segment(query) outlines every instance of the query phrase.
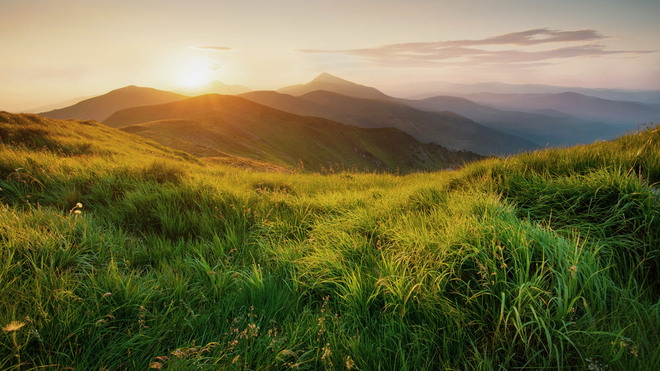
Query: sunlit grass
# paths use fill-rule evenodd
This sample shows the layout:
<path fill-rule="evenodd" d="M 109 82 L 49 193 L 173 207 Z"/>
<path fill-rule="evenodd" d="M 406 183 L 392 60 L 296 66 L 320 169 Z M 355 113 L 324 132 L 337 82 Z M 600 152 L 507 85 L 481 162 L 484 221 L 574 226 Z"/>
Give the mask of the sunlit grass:
<path fill-rule="evenodd" d="M 249 171 L 223 165 L 204 164 L 193 157 L 97 124 L 57 121 L 2 114 L 0 128 L 0 369 L 28 369 L 40 367 L 87 369 L 268 369 L 504 369 L 527 368 L 564 369 L 657 369 L 660 365 L 659 247 L 660 243 L 660 131 L 656 127 L 610 142 L 476 163 L 461 171 L 406 175 L 340 173 L 327 175 Z"/>

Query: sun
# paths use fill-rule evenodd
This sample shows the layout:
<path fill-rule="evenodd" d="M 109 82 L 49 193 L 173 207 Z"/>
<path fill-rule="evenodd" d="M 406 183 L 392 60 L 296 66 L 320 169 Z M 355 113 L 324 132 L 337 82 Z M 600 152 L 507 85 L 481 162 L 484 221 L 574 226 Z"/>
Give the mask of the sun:
<path fill-rule="evenodd" d="M 189 70 L 182 71 L 179 77 L 179 85 L 184 88 L 197 88 L 202 87 L 209 82 L 209 75 L 208 71 L 191 69 Z"/>
<path fill-rule="evenodd" d="M 214 68 L 213 63 L 207 60 L 199 59 L 195 59 L 187 62 L 180 71 L 178 77 L 178 85 L 183 88 L 188 89 L 194 89 L 203 87 L 209 83 L 213 76 Z"/>

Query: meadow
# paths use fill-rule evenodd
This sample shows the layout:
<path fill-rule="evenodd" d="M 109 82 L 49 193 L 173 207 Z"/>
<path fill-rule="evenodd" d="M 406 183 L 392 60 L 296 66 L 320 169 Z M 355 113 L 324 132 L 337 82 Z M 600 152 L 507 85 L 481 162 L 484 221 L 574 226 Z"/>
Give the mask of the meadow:
<path fill-rule="evenodd" d="M 434 369 L 527 369 L 660 370 L 660 126 L 649 126 L 615 140 L 471 163 L 457 171 L 407 174 L 341 172 L 314 173 L 212 163 L 92 121 L 63 121 L 0 112 L 0 327 L 0 369 L 302 369 L 409 370 Z"/>

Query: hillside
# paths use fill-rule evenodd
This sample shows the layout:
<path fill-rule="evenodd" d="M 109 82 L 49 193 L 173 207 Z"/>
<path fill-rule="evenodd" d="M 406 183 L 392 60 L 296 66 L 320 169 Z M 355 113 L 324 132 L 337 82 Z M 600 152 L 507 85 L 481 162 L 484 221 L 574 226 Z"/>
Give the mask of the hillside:
<path fill-rule="evenodd" d="M 298 116 L 254 103 L 246 99 L 232 96 L 206 95 L 168 104 L 130 108 L 116 113 L 106 119 L 103 123 L 156 141 L 181 150 L 203 157 L 227 154 L 316 171 L 327 169 L 352 169 L 408 172 L 412 171 L 444 169 L 450 167 L 460 167 L 463 163 L 482 158 L 476 154 L 465 152 L 453 152 L 434 144 L 424 144 L 397 129 L 367 129 L 354 127 L 319 118 Z"/>
<path fill-rule="evenodd" d="M 447 148 L 468 150 L 485 155 L 514 153 L 535 148 L 535 144 L 522 138 L 500 132 L 483 126 L 469 119 L 450 112 L 427 112 L 418 110 L 403 104 L 389 101 L 354 98 L 326 91 L 317 91 L 298 97 L 273 92 L 254 92 L 240 95 L 258 103 L 297 114 L 321 117 L 360 127 L 374 128 L 393 127 L 401 130 L 424 142 L 433 142 Z"/>
<path fill-rule="evenodd" d="M 479 104 L 464 98 L 449 96 L 438 96 L 417 100 L 396 100 L 399 102 L 421 110 L 433 112 L 438 111 L 451 111 L 475 121 L 487 127 L 524 138 L 542 146 L 546 145 L 561 146 L 593 142 L 597 140 L 609 139 L 625 133 L 625 128 L 616 127 L 602 122 L 596 122 L 589 120 L 583 120 L 555 110 L 548 109 L 535 112 L 506 111 Z"/>
<path fill-rule="evenodd" d="M 327 73 L 322 73 L 311 81 L 305 84 L 295 85 L 282 88 L 278 90 L 279 93 L 297 96 L 301 96 L 316 91 L 327 91 L 351 97 L 367 99 L 387 99 L 391 98 L 374 88 L 354 83 L 340 78 Z"/>
<path fill-rule="evenodd" d="M 126 87 L 114 90 L 100 96 L 87 99 L 67 107 L 46 112 L 40 113 L 41 116 L 58 119 L 68 119 L 91 120 L 102 121 L 115 112 L 122 109 L 134 106 L 159 104 L 177 101 L 187 98 L 186 96 L 166 91 L 143 87 L 139 87 L 131 85 Z"/>
<path fill-rule="evenodd" d="M 191 156 L 91 121 L 64 121 L 1 112 L 0 117 L 0 263 L 0 368 L 5 369 L 234 369 L 491 369 L 571 369 L 654 370 L 660 366 L 658 301 L 660 297 L 660 126 L 608 142 L 476 162 L 459 171 L 405 175 L 363 173 L 299 174 L 254 171 L 201 162 Z"/>

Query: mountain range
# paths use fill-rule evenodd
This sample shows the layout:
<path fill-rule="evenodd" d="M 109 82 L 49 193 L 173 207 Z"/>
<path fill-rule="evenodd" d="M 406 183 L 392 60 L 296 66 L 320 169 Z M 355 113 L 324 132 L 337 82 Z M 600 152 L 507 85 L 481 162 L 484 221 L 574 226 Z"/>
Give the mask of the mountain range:
<path fill-rule="evenodd" d="M 441 95 L 460 95 L 460 96 L 485 92 L 499 94 L 553 94 L 565 92 L 573 92 L 585 95 L 608 100 L 637 102 L 647 104 L 656 104 L 660 103 L 660 90 L 640 90 L 618 89 L 591 88 L 563 86 L 555 86 L 535 84 L 511 84 L 496 82 L 492 82 L 468 84 L 441 82 L 425 82 L 423 83 L 414 83 L 404 84 L 397 87 L 392 87 L 391 90 L 398 92 L 396 95 L 409 97 L 411 99 L 421 99 Z"/>
<path fill-rule="evenodd" d="M 636 102 L 616 101 L 587 96 L 573 92 L 563 92 L 550 94 L 504 94 L 484 93 L 464 95 L 464 97 L 476 102 L 489 105 L 501 109 L 531 112 L 559 112 L 588 120 L 596 120 L 607 123 L 632 127 L 638 124 L 656 120 L 660 117 L 660 110 L 656 106 Z"/>
<path fill-rule="evenodd" d="M 351 97 L 328 91 L 316 91 L 297 97 L 270 91 L 245 93 L 242 96 L 255 102 L 296 114 L 321 117 L 360 127 L 374 128 L 395 127 L 423 142 L 433 142 L 451 149 L 463 149 L 486 155 L 495 154 L 508 154 L 535 148 L 535 144 L 527 140 L 485 127 L 469 119 L 451 112 L 426 112 L 389 100 L 376 100 Z"/>
<path fill-rule="evenodd" d="M 606 123 L 580 118 L 557 111 L 548 110 L 544 111 L 526 112 L 497 109 L 487 105 L 480 104 L 464 98 L 451 96 L 438 96 L 419 100 L 409 100 L 399 99 L 400 102 L 425 111 L 451 111 L 471 119 L 493 129 L 518 136 L 531 141 L 541 146 L 546 145 L 564 146 L 580 143 L 588 143 L 598 140 L 614 138 L 622 133 L 622 129 Z"/>
<path fill-rule="evenodd" d="M 390 96 L 375 88 L 355 83 L 323 72 L 307 83 L 285 87 L 276 91 L 250 91 L 244 87 L 214 82 L 204 91 L 239 92 L 241 98 L 213 96 L 191 100 L 185 95 L 145 87 L 129 86 L 95 97 L 83 100 L 71 106 L 41 113 L 45 117 L 68 119 L 97 120 L 203 157 L 239 156 L 290 166 L 300 160 L 311 168 L 318 169 L 334 164 L 371 169 L 434 169 L 457 165 L 472 155 L 462 152 L 454 157 L 447 150 L 465 150 L 484 155 L 504 155 L 531 150 L 548 145 L 568 145 L 612 138 L 641 123 L 656 120 L 660 115 L 660 105 L 608 100 L 571 92 L 534 94 L 506 94 L 486 93 L 431 96 L 423 99 L 403 99 Z M 320 148 L 321 156 L 314 155 L 312 143 Z M 405 143 L 404 149 L 399 148 L 398 143 Z"/>
<path fill-rule="evenodd" d="M 555 110 L 535 110 L 529 113 L 522 110 L 513 110 L 499 109 L 463 98 L 451 96 L 438 96 L 419 100 L 394 98 L 372 88 L 350 82 L 325 73 L 304 85 L 297 85 L 295 90 L 281 88 L 278 92 L 288 91 L 300 97 L 308 98 L 304 93 L 322 90 L 341 94 L 350 90 L 350 96 L 356 98 L 375 99 L 381 102 L 380 106 L 371 110 L 383 110 L 384 102 L 396 103 L 441 115 L 446 111 L 460 115 L 488 128 L 514 136 L 525 141 L 506 145 L 497 144 L 493 146 L 466 147 L 471 150 L 482 151 L 492 154 L 512 153 L 532 149 L 536 146 L 557 145 L 572 145 L 578 143 L 588 143 L 598 140 L 609 139 L 621 134 L 634 124 L 623 127 L 616 127 L 607 122 L 589 117 L 574 116 Z M 358 126 L 373 127 L 375 118 L 365 110 L 359 108 L 359 102 L 337 106 L 333 109 L 332 104 L 315 105 L 282 97 L 275 98 L 270 92 L 252 92 L 242 96 L 260 103 L 280 109 L 302 114 L 324 117 Z M 400 115 L 388 115 L 388 118 L 379 118 L 381 124 L 388 126 L 398 127 L 422 140 L 430 140 L 451 147 L 450 142 L 459 143 L 455 138 L 438 139 L 432 136 L 417 136 L 413 125 L 404 123 L 412 117 L 403 111 L 404 120 Z M 349 112 L 352 109 L 361 113 Z M 424 132 L 432 132 L 425 128 Z"/>
<path fill-rule="evenodd" d="M 158 105 L 134 107 L 118 111 L 102 122 L 106 125 L 145 137 L 200 157 L 237 156 L 316 171 L 330 168 L 410 172 L 420 170 L 435 170 L 460 166 L 465 162 L 483 158 L 475 153 L 450 151 L 436 144 L 419 142 L 409 135 L 395 128 L 368 129 L 356 127 L 316 117 L 305 117 L 267 107 L 237 96 L 205 95 L 181 101 Z"/>

